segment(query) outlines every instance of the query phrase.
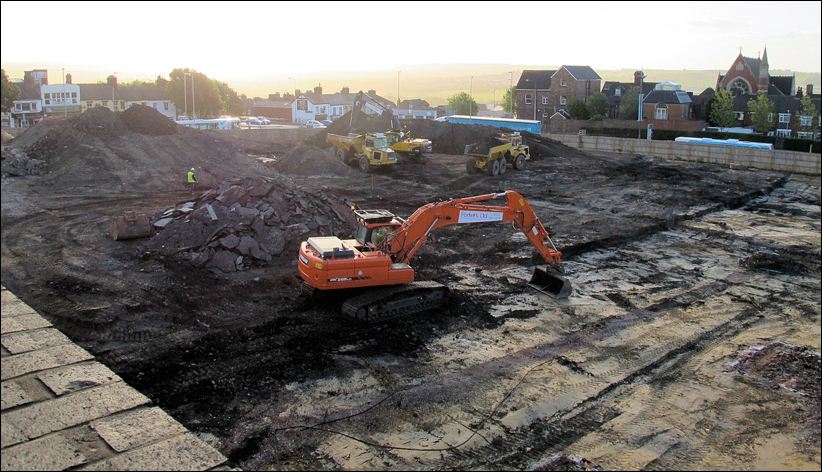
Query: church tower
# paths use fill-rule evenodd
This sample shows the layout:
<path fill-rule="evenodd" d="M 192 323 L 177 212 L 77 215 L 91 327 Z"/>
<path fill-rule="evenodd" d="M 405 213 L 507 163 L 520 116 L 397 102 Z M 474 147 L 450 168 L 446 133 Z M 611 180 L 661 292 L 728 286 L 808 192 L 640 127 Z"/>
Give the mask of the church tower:
<path fill-rule="evenodd" d="M 767 47 L 765 47 L 761 60 L 760 64 L 758 82 L 757 86 L 759 94 L 763 94 L 767 95 L 769 86 L 769 68 L 767 56 Z"/>

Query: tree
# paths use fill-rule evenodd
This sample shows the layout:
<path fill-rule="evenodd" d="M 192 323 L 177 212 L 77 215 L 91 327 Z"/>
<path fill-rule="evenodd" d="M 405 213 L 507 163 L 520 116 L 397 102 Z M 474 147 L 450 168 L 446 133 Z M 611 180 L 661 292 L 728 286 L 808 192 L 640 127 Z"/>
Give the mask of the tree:
<path fill-rule="evenodd" d="M 512 87 L 509 89 L 507 89 L 503 96 L 503 101 L 502 106 L 504 111 L 508 113 L 513 113 L 516 106 L 515 100 L 516 98 L 516 87 Z"/>
<path fill-rule="evenodd" d="M 473 115 L 476 114 L 478 109 L 476 101 L 466 92 L 461 92 L 459 93 L 448 97 L 448 108 L 453 111 L 454 114 L 469 114 Z"/>
<path fill-rule="evenodd" d="M 636 120 L 637 116 L 639 99 L 639 92 L 638 88 L 629 88 L 621 97 L 619 115 L 620 118 L 626 120 Z"/>
<path fill-rule="evenodd" d="M 764 95 L 759 95 L 756 100 L 750 100 L 747 105 L 750 113 L 753 126 L 756 131 L 764 134 L 773 129 L 773 115 L 774 104 Z"/>
<path fill-rule="evenodd" d="M 0 90 L 0 95 L 2 95 L 2 111 L 7 112 L 12 108 L 14 101 L 20 99 L 20 90 L 17 85 L 9 81 L 7 76 L 4 70 L 0 69 L 2 81 L 2 90 Z"/>
<path fill-rule="evenodd" d="M 187 68 L 185 69 L 174 69 L 170 74 L 169 92 L 177 108 L 182 110 L 187 103 L 189 110 L 196 111 L 197 117 L 210 116 L 215 117 L 223 114 L 223 101 L 216 81 L 208 78 L 205 74 Z M 192 95 L 192 80 L 194 89 Z"/>
<path fill-rule="evenodd" d="M 572 119 L 581 120 L 587 120 L 589 117 L 588 110 L 584 102 L 581 101 L 575 97 L 572 97 L 568 105 L 568 113 Z"/>
<path fill-rule="evenodd" d="M 804 95 L 801 100 L 801 116 L 810 116 L 811 120 L 810 124 L 802 126 L 800 120 L 800 128 L 804 131 L 815 131 L 814 122 L 819 114 L 809 95 Z M 817 127 L 819 124 L 817 121 Z"/>
<path fill-rule="evenodd" d="M 220 96 L 222 104 L 222 112 L 232 115 L 241 115 L 245 113 L 245 102 L 237 93 L 224 82 L 218 82 L 217 86 Z"/>
<path fill-rule="evenodd" d="M 733 109 L 733 98 L 728 91 L 724 89 L 720 89 L 714 96 L 710 112 L 710 121 L 717 126 L 725 128 L 733 126 L 736 122 L 736 115 Z"/>
<path fill-rule="evenodd" d="M 591 120 L 602 120 L 608 115 L 608 102 L 607 97 L 603 94 L 598 92 L 590 96 L 587 100 L 586 107 Z"/>

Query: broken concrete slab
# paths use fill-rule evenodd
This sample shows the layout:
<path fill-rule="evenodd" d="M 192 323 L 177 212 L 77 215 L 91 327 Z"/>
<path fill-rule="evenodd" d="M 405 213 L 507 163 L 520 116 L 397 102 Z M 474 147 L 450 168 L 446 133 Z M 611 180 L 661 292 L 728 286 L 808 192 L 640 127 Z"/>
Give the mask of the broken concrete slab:
<path fill-rule="evenodd" d="M 72 342 L 63 333 L 56 329 L 50 327 L 40 329 L 15 332 L 3 335 L 0 339 L 0 344 L 12 354 L 18 354 L 39 349 L 55 346 L 62 344 L 68 344 Z"/>
<path fill-rule="evenodd" d="M 216 221 L 217 221 L 218 218 L 213 208 L 210 204 L 205 204 L 204 206 L 206 209 L 211 220 Z"/>
<path fill-rule="evenodd" d="M 220 465 L 226 461 L 224 456 L 191 433 L 184 433 L 146 446 L 130 450 L 110 458 L 83 467 L 79 470 L 206 470 Z"/>
<path fill-rule="evenodd" d="M 236 269 L 236 256 L 232 251 L 216 251 L 214 255 L 206 265 L 210 268 L 214 268 L 223 272 L 234 272 Z"/>
<path fill-rule="evenodd" d="M 33 402 L 37 399 L 28 393 L 17 381 L 13 380 L 5 381 L 0 384 L 0 391 L 2 391 L 2 395 L 0 397 L 0 409 L 5 410 L 5 409 Z"/>
<path fill-rule="evenodd" d="M 4 449 L 0 463 L 2 463 L 2 470 L 64 470 L 87 462 L 86 456 L 76 448 L 74 444 L 61 434 L 55 434 Z"/>
<path fill-rule="evenodd" d="M 67 366 L 48 370 L 36 375 L 53 393 L 59 396 L 71 392 L 119 381 L 122 379 L 105 366 L 97 362 L 91 362 Z"/>
<path fill-rule="evenodd" d="M 219 241 L 222 246 L 228 249 L 235 249 L 240 242 L 240 238 L 233 234 L 231 234 L 219 240 Z"/>
<path fill-rule="evenodd" d="M 0 363 L 0 379 L 5 380 L 38 371 L 84 361 L 94 358 L 87 351 L 76 345 L 72 344 L 67 345 L 60 345 L 40 350 L 4 357 L 2 363 Z"/>
<path fill-rule="evenodd" d="M 163 228 L 165 227 L 174 220 L 174 219 L 170 217 L 165 217 L 167 218 L 162 218 L 158 220 L 153 223 L 153 226 L 157 228 Z"/>

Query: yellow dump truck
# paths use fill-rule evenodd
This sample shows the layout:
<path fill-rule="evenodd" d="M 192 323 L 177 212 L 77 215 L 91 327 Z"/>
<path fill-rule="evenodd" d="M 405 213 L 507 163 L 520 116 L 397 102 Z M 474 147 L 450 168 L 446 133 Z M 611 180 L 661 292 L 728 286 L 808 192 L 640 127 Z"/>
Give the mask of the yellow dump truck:
<path fill-rule="evenodd" d="M 423 154 L 432 152 L 432 143 L 430 140 L 421 138 L 412 138 L 410 132 L 390 131 L 385 133 L 389 146 L 397 153 L 403 156 L 418 158 L 423 157 Z"/>
<path fill-rule="evenodd" d="M 492 176 L 503 175 L 509 166 L 517 170 L 524 169 L 525 161 L 530 160 L 529 146 L 522 144 L 522 136 L 517 132 L 500 135 L 494 138 L 492 143 L 466 145 L 465 155 L 470 156 L 466 163 L 466 169 L 469 174 L 485 172 Z"/>
<path fill-rule="evenodd" d="M 362 172 L 368 173 L 375 167 L 391 168 L 398 163 L 395 151 L 389 147 L 386 137 L 384 133 L 366 133 L 368 134 L 350 135 L 346 136 L 333 134 L 327 134 L 326 141 L 334 147 L 336 157 L 346 164 L 359 167 Z"/>

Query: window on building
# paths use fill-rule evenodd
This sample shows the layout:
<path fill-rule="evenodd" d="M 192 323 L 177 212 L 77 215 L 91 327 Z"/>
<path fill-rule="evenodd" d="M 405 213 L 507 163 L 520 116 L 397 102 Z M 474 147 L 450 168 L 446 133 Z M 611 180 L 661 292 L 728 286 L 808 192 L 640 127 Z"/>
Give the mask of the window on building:
<path fill-rule="evenodd" d="M 746 94 L 751 94 L 751 88 L 747 81 L 741 78 L 736 80 L 728 87 L 728 91 L 730 92 L 732 96 L 736 96 Z"/>
<path fill-rule="evenodd" d="M 564 96 L 560 96 L 560 105 L 566 105 L 567 103 L 567 98 Z"/>
<path fill-rule="evenodd" d="M 792 130 L 788 129 L 777 129 L 776 132 L 776 136 L 779 137 L 783 137 L 790 138 L 792 133 Z"/>
<path fill-rule="evenodd" d="M 567 81 L 565 79 L 561 79 L 560 82 L 561 87 L 566 87 L 567 85 Z"/>
<path fill-rule="evenodd" d="M 667 104 L 663 103 L 658 103 L 656 106 L 655 119 L 658 120 L 667 120 L 668 114 L 668 109 Z"/>
<path fill-rule="evenodd" d="M 769 113 L 768 116 L 768 122 L 773 122 L 773 117 L 774 119 L 773 113 Z"/>
<path fill-rule="evenodd" d="M 736 119 L 739 121 L 743 121 L 744 119 L 744 112 L 735 112 L 736 115 Z"/>
<path fill-rule="evenodd" d="M 44 101 L 45 105 L 50 105 L 50 101 L 49 99 L 45 99 Z"/>
<path fill-rule="evenodd" d="M 531 104 L 532 104 L 532 97 L 530 94 L 526 94 L 524 98 L 524 102 L 526 105 Z"/>
<path fill-rule="evenodd" d="M 166 102 L 163 102 L 165 112 L 166 111 L 170 110 L 169 109 L 169 102 L 165 101 Z"/>
<path fill-rule="evenodd" d="M 800 118 L 800 125 L 803 126 L 812 126 L 813 118 L 812 116 L 801 115 Z"/>
<path fill-rule="evenodd" d="M 620 87 L 616 87 L 614 91 L 614 96 L 618 96 L 617 97 L 621 96 L 621 89 Z"/>
<path fill-rule="evenodd" d="M 790 123 L 790 113 L 779 113 L 779 123 Z"/>
<path fill-rule="evenodd" d="M 548 105 L 548 98 L 547 96 L 543 96 L 542 98 L 541 96 L 541 101 L 542 105 Z"/>
<path fill-rule="evenodd" d="M 814 132 L 801 131 L 797 133 L 798 138 L 801 139 L 813 140 L 814 138 Z"/>

